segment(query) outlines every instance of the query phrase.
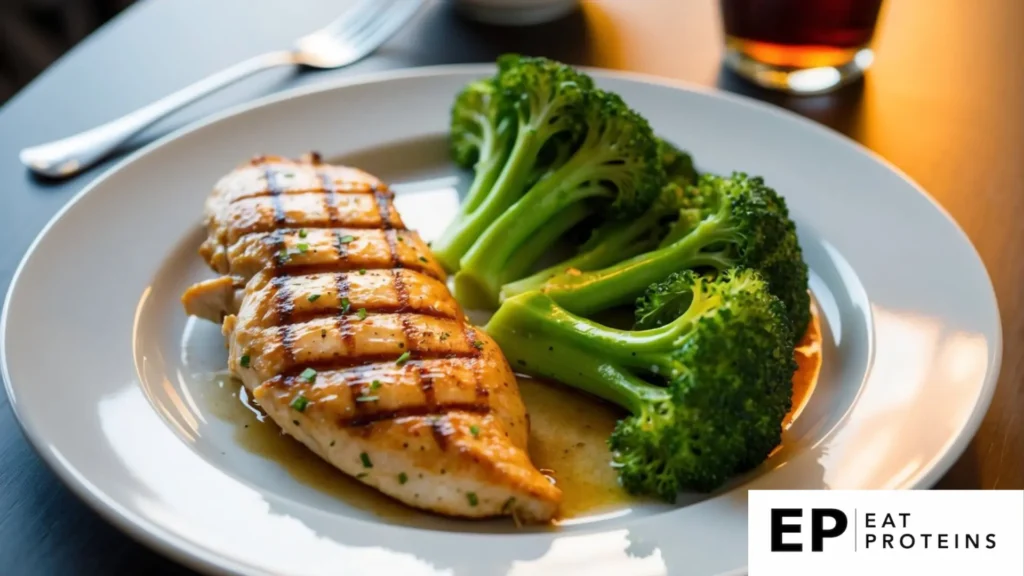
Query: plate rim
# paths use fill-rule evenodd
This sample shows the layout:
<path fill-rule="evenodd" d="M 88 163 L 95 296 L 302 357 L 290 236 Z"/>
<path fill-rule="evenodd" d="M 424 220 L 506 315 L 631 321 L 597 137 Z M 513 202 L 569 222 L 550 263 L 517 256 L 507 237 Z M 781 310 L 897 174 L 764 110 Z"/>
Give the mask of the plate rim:
<path fill-rule="evenodd" d="M 64 203 L 38 232 L 22 256 L 11 278 L 0 312 L 0 375 L 15 419 L 32 449 L 71 492 L 128 537 L 177 562 L 205 573 L 228 574 L 252 568 L 201 547 L 166 530 L 160 525 L 122 507 L 93 485 L 71 465 L 44 448 L 44 441 L 31 423 L 19 410 L 9 372 L 6 351 L 7 326 L 15 288 L 28 262 L 43 239 L 62 217 L 85 196 L 131 164 L 182 137 L 238 115 L 286 101 L 346 88 L 392 80 L 494 71 L 494 63 L 466 63 L 392 69 L 338 77 L 288 89 L 236 104 L 178 127 L 126 156 L 96 176 Z M 989 299 L 996 318 L 992 369 L 986 375 L 975 406 L 954 439 L 906 489 L 931 488 L 963 454 L 988 412 L 1002 371 L 1003 329 L 999 303 L 990 272 L 974 243 L 950 212 L 908 174 L 878 153 L 843 134 L 789 110 L 757 99 L 684 80 L 647 73 L 617 70 L 588 66 L 573 66 L 590 75 L 670 88 L 681 91 L 701 94 L 792 121 L 824 137 L 836 140 L 879 163 L 926 199 L 951 226 L 970 249 L 987 282 Z M 723 576 L 746 574 L 747 566 L 741 567 Z"/>

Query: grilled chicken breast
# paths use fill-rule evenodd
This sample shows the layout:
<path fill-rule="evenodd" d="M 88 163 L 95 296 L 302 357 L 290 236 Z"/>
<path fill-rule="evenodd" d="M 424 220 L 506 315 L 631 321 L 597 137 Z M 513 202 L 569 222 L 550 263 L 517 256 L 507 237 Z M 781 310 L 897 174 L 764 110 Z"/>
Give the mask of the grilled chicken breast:
<path fill-rule="evenodd" d="M 371 175 L 348 168 L 324 166 L 315 155 L 300 162 L 260 158 L 222 180 L 207 205 L 210 236 L 200 252 L 210 265 L 226 276 L 197 284 L 182 296 L 187 312 L 222 322 L 229 349 L 229 369 L 241 379 L 259 405 L 281 428 L 341 470 L 407 504 L 451 516 L 478 517 L 513 515 L 524 521 L 546 521 L 556 513 L 562 492 L 532 465 L 527 452 L 529 422 L 513 372 L 494 341 L 470 325 L 444 283 L 445 274 L 417 234 L 405 229 L 384 185 Z M 282 169 L 294 174 L 291 189 L 274 188 Z M 301 197 L 301 206 L 284 210 L 287 197 Z M 338 202 L 339 190 L 346 190 L 346 201 Z"/>

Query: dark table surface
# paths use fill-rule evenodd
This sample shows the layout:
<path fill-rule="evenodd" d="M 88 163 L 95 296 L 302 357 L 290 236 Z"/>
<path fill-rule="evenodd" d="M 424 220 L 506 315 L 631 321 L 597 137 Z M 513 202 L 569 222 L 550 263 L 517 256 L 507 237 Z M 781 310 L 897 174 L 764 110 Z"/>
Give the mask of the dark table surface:
<path fill-rule="evenodd" d="M 992 277 L 1000 305 L 1004 334 L 1003 368 L 992 407 L 965 453 L 938 485 L 942 488 L 1024 489 L 1024 165 L 1024 3 L 1019 0 L 901 0 L 886 4 L 875 40 L 877 59 L 866 80 L 829 96 L 795 98 L 754 89 L 722 68 L 717 3 L 712 0 L 589 0 L 581 12 L 555 23 L 528 29 L 502 29 L 460 20 L 447 6 L 435 4 L 372 58 L 343 71 L 298 74 L 287 70 L 267 72 L 208 99 L 141 135 L 134 146 L 228 105 L 332 76 L 401 67 L 491 60 L 501 52 L 513 50 L 551 56 L 568 62 L 657 74 L 753 96 L 796 111 L 845 134 L 882 155 L 917 181 L 958 220 L 978 249 Z M 65 183 L 34 180 L 17 161 L 17 152 L 22 147 L 69 134 L 117 116 L 243 58 L 287 45 L 292 38 L 315 28 L 340 10 L 339 0 L 150 0 L 130 9 L 81 44 L 0 109 L 0 291 L 5 293 L 15 268 L 32 239 L 55 212 L 105 167 Z M 0 493 L 0 574 L 180 574 L 188 571 L 134 543 L 75 498 L 38 459 L 22 435 L 4 396 L 0 400 Z"/>

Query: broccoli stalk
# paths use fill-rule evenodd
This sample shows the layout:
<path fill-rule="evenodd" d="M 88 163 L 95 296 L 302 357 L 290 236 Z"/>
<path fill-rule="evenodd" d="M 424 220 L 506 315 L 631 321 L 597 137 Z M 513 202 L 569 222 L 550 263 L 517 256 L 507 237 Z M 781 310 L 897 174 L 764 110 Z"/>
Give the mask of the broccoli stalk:
<path fill-rule="evenodd" d="M 570 313 L 541 292 L 528 292 L 505 301 L 485 328 L 517 369 L 540 378 L 549 378 L 617 404 L 632 414 L 620 420 L 608 442 L 622 483 L 632 493 L 656 495 L 671 501 L 681 489 L 708 491 L 761 463 L 781 441 L 782 423 L 792 404 L 792 376 L 796 369 L 785 305 L 768 291 L 766 283 L 755 270 L 728 270 L 711 280 L 690 272 L 678 273 L 651 287 L 637 305 L 638 330 L 623 330 L 607 327 Z"/>
<path fill-rule="evenodd" d="M 465 219 L 478 208 L 500 174 L 511 147 L 511 143 L 515 135 L 515 125 L 509 115 L 503 113 L 497 87 L 494 78 L 475 81 L 467 85 L 457 97 L 452 109 L 450 137 L 451 156 L 460 167 L 474 169 L 474 179 L 461 206 L 457 219 Z"/>
<path fill-rule="evenodd" d="M 579 145 L 569 159 L 542 178 L 488 227 L 460 261 L 460 271 L 455 279 L 457 295 L 469 307 L 488 307 L 496 305 L 501 285 L 529 268 L 515 254 L 526 243 L 545 228 L 551 220 L 574 205 L 583 205 L 587 209 L 576 214 L 584 216 L 604 209 L 622 218 L 643 211 L 654 198 L 664 178 L 657 156 L 657 142 L 646 120 L 628 108 L 617 95 L 594 89 L 589 92 L 584 119 L 585 133 Z M 507 265 L 514 260 L 520 262 L 519 270 L 513 270 Z M 562 221 L 561 226 L 577 223 Z"/>
<path fill-rule="evenodd" d="M 547 281 L 562 272 L 574 273 L 599 269 L 658 247 L 658 241 L 666 232 L 666 220 L 678 219 L 684 215 L 681 211 L 687 209 L 686 197 L 688 188 L 696 181 L 697 175 L 691 156 L 659 138 L 659 158 L 668 181 L 656 199 L 644 214 L 632 220 L 613 220 L 605 222 L 594 230 L 588 240 L 579 249 L 576 255 L 529 276 L 506 284 L 501 287 L 500 296 L 502 300 L 509 297 L 539 288 Z M 530 271 L 509 268 L 507 276 L 511 278 L 519 278 Z"/>
<path fill-rule="evenodd" d="M 665 233 L 664 219 L 669 218 L 679 218 L 685 191 L 676 184 L 668 184 L 662 190 L 658 198 L 645 213 L 633 220 L 607 222 L 593 231 L 589 239 L 580 248 L 576 255 L 529 276 L 503 285 L 500 291 L 501 300 L 533 290 L 541 289 L 546 282 L 562 273 L 572 274 L 604 268 L 636 255 L 657 248 L 660 237 Z M 509 276 L 515 278 L 515 273 L 529 270 L 509 270 Z"/>
<path fill-rule="evenodd" d="M 604 268 L 583 272 L 561 272 L 542 283 L 529 286 L 544 292 L 566 309 L 583 316 L 628 303 L 642 294 L 647 286 L 664 278 L 673 272 L 687 270 L 720 271 L 739 266 L 759 270 L 773 291 L 786 305 L 794 334 L 802 335 L 810 319 L 810 297 L 808 291 L 808 273 L 793 223 L 790 219 L 784 199 L 764 184 L 761 178 L 749 178 L 739 172 L 729 177 L 702 175 L 693 195 L 688 201 L 689 205 L 659 248 L 640 254 Z"/>
<path fill-rule="evenodd" d="M 451 135 L 455 160 L 464 166 L 474 154 L 479 158 L 473 183 L 459 215 L 432 245 L 434 254 L 445 268 L 453 272 L 459 269 L 459 261 L 482 232 L 522 195 L 529 183 L 539 175 L 538 164 L 545 150 L 565 146 L 558 142 L 560 138 L 572 141 L 579 128 L 579 118 L 587 91 L 592 85 L 591 79 L 567 66 L 547 59 L 505 55 L 498 59 L 498 73 L 492 80 L 471 84 L 456 100 L 452 112 Z M 492 144 L 485 152 L 484 144 Z"/>

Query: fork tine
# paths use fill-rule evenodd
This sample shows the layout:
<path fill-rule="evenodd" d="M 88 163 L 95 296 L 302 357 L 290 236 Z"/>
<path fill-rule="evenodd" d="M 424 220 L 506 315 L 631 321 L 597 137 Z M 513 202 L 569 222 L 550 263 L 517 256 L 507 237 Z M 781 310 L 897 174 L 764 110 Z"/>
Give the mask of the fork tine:
<path fill-rule="evenodd" d="M 368 24 L 355 36 L 351 39 L 350 44 L 355 52 L 362 55 L 375 49 L 382 44 L 392 35 L 405 25 L 408 21 L 423 5 L 423 0 L 399 0 L 387 10 L 380 13 L 378 18 Z"/>

